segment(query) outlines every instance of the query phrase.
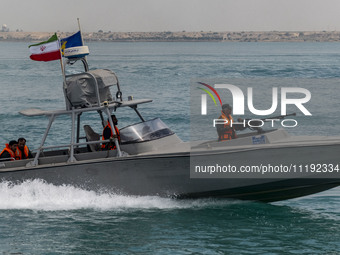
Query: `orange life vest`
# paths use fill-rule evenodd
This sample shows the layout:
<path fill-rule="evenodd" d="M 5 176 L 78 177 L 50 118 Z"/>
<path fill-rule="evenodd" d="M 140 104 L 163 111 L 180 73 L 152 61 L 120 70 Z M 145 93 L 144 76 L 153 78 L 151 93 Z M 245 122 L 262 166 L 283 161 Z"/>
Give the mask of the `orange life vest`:
<path fill-rule="evenodd" d="M 16 157 L 15 152 L 14 152 L 10 149 L 9 144 L 6 144 L 6 146 L 0 154 L 0 156 L 6 151 L 10 154 L 11 158 L 11 161 L 15 160 Z"/>
<path fill-rule="evenodd" d="M 111 127 L 110 123 L 108 121 L 108 124 L 104 127 L 102 136 L 102 140 L 105 140 L 104 136 L 104 132 L 107 127 L 109 127 L 111 132 L 110 138 L 111 136 L 112 138 L 114 134 Z M 114 125 L 115 133 L 118 137 L 117 137 L 118 139 L 119 144 L 121 140 L 120 141 L 119 129 L 115 126 Z M 112 143 L 108 144 L 109 148 L 109 150 L 115 150 L 116 148 L 116 147 L 115 143 L 111 144 Z M 103 149 L 105 149 L 107 145 L 106 143 L 103 143 L 101 147 Z"/>
<path fill-rule="evenodd" d="M 15 153 L 16 155 L 16 159 L 20 159 L 19 160 L 23 159 L 22 151 L 18 148 L 17 149 Z M 24 149 L 23 153 L 24 151 L 24 157 L 25 155 L 24 159 L 28 159 L 29 154 L 29 150 L 27 146 L 25 144 Z"/>
<path fill-rule="evenodd" d="M 219 136 L 219 141 L 222 141 L 229 140 L 237 138 L 235 131 L 233 127 L 231 127 L 231 122 L 233 122 L 233 119 L 231 115 L 227 116 L 222 112 L 222 115 L 218 118 L 220 119 L 224 119 L 228 121 L 228 122 L 223 125 L 224 130 L 218 134 Z"/>

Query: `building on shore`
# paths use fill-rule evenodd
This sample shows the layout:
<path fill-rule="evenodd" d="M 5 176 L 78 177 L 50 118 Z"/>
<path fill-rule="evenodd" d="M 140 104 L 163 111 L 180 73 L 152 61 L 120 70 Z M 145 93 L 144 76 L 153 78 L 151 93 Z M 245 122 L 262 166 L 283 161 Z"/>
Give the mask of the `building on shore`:
<path fill-rule="evenodd" d="M 9 32 L 9 29 L 6 24 L 3 24 L 1 30 L 1 32 Z"/>

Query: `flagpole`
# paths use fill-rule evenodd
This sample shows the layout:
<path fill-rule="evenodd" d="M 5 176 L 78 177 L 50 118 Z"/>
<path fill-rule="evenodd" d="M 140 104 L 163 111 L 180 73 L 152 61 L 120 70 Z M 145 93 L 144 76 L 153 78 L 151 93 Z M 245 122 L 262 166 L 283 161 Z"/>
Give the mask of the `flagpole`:
<path fill-rule="evenodd" d="M 78 27 L 80 32 L 82 43 L 84 46 L 84 42 L 81 29 L 80 23 L 80 19 L 78 17 L 77 19 L 78 23 Z"/>
<path fill-rule="evenodd" d="M 58 36 L 57 35 L 58 39 L 59 48 L 60 56 L 60 61 L 61 69 L 63 77 L 63 90 L 65 98 L 66 99 L 67 99 L 66 92 L 66 78 L 64 66 L 63 59 L 63 57 L 61 49 L 61 41 L 60 41 Z M 67 105 L 66 109 L 69 110 L 68 108 L 69 108 L 68 100 L 64 100 L 66 101 L 66 105 Z"/>
<path fill-rule="evenodd" d="M 61 58 L 60 57 L 60 62 L 62 74 L 63 76 L 64 82 L 66 85 L 66 79 L 64 67 L 63 61 L 63 57 L 61 49 L 61 43 L 58 36 L 57 36 L 58 38 L 59 50 Z"/>
<path fill-rule="evenodd" d="M 84 47 L 84 42 L 81 29 L 80 23 L 80 19 L 78 18 L 77 18 L 78 26 L 81 38 L 82 44 Z M 87 63 L 87 57 L 85 56 L 84 58 Z"/>

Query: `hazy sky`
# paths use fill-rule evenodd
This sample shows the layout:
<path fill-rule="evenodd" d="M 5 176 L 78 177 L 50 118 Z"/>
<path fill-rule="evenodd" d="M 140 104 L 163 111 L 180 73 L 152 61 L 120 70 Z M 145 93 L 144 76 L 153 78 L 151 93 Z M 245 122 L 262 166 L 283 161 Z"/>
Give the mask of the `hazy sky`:
<path fill-rule="evenodd" d="M 284 31 L 311 30 L 340 30 L 340 0 L 334 0 L 53 0 L 0 0 L 0 24 L 6 24 L 11 30 L 22 29 L 26 31 L 45 31 L 49 32 L 60 31 L 77 31 L 77 16 L 80 19 L 83 31 L 88 32 L 101 30 L 106 31 L 202 31 L 264 31 L 279 30 Z"/>

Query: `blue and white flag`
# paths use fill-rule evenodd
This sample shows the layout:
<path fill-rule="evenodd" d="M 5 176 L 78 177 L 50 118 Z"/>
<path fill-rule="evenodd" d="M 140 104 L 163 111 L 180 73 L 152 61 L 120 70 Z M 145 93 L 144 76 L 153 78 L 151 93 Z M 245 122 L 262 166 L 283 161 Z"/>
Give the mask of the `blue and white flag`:
<path fill-rule="evenodd" d="M 64 50 L 67 48 L 82 46 L 83 46 L 82 40 L 81 33 L 79 30 L 78 32 L 68 37 L 64 38 L 60 40 L 61 45 L 61 49 L 63 56 L 64 54 Z"/>

